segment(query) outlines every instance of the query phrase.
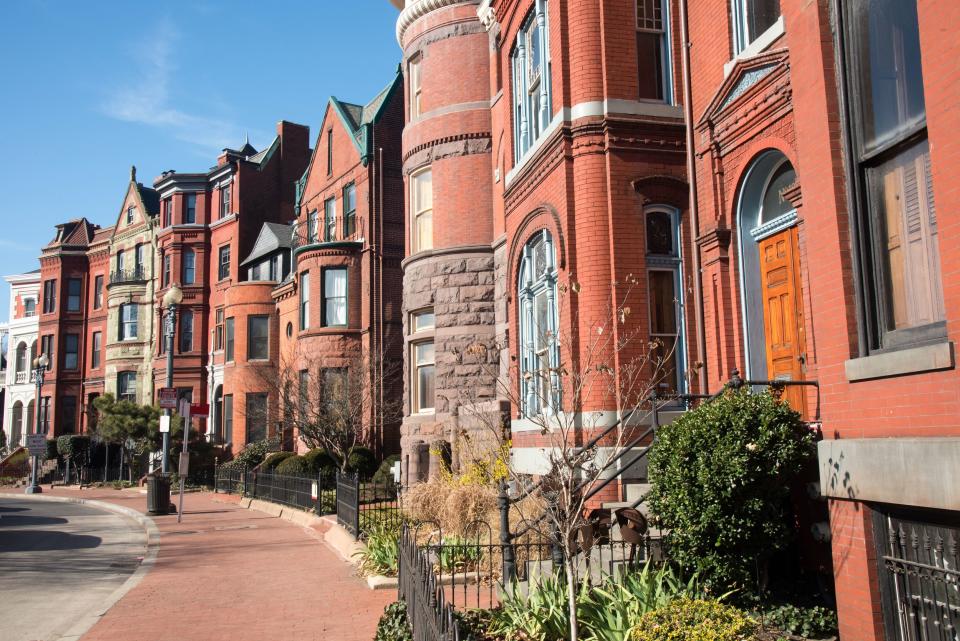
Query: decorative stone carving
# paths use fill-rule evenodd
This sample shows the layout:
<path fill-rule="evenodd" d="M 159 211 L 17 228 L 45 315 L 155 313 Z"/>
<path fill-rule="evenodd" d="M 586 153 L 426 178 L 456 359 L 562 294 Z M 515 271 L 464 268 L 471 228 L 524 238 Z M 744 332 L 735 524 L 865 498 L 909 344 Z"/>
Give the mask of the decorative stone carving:
<path fill-rule="evenodd" d="M 494 26 L 498 26 L 495 11 L 491 4 L 491 0 L 483 0 L 477 10 L 477 14 L 486 31 L 490 31 Z"/>

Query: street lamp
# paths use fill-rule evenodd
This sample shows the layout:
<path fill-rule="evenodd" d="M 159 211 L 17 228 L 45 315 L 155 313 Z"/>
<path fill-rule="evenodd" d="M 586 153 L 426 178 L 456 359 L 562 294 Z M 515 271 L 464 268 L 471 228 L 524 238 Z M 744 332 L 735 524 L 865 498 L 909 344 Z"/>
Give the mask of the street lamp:
<path fill-rule="evenodd" d="M 173 388 L 173 370 L 174 340 L 176 324 L 176 311 L 183 298 L 183 292 L 177 284 L 173 284 L 163 297 L 162 302 L 167 311 L 165 327 L 166 352 L 166 388 Z M 162 448 L 162 473 L 166 476 L 169 472 L 169 453 L 170 435 L 168 431 L 163 433 Z M 171 409 L 165 409 L 166 416 L 171 416 Z"/>
<path fill-rule="evenodd" d="M 42 392 L 42 388 L 46 370 L 49 365 L 49 357 L 45 354 L 41 354 L 39 357 L 34 359 L 33 365 L 34 369 L 33 371 L 36 388 L 35 407 L 37 408 L 36 415 L 35 433 L 40 434 L 41 418 L 42 404 L 41 406 Z M 42 489 L 38 483 L 38 476 L 40 461 L 39 456 L 33 456 L 33 460 L 31 472 L 31 483 L 25 490 L 25 494 L 33 494 L 42 493 Z"/>

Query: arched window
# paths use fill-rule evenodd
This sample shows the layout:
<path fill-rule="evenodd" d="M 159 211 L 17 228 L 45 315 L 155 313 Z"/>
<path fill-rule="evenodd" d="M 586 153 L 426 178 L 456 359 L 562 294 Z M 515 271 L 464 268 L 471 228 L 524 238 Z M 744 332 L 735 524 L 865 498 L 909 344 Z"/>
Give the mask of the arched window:
<path fill-rule="evenodd" d="M 557 274 L 555 252 L 552 238 L 548 231 L 542 230 L 534 235 L 524 247 L 520 266 L 518 288 L 519 332 L 521 359 L 522 412 L 526 416 L 533 416 L 542 412 L 551 414 L 559 405 L 559 382 L 556 371 L 559 363 L 557 296 Z"/>
<path fill-rule="evenodd" d="M 685 378 L 685 358 L 683 334 L 683 293 L 681 271 L 679 213 L 670 207 L 652 206 L 645 209 L 646 257 L 649 305 L 650 339 L 656 346 L 651 355 L 655 369 L 656 382 L 660 392 L 668 394 L 683 393 Z"/>
<path fill-rule="evenodd" d="M 36 428 L 35 413 L 35 405 L 34 400 L 31 399 L 27 405 L 25 432 L 26 434 L 35 433 Z"/>
<path fill-rule="evenodd" d="M 29 368 L 27 360 L 27 344 L 21 341 L 16 350 L 16 373 L 27 372 Z M 16 381 L 19 382 L 27 382 L 25 381 Z"/>
<path fill-rule="evenodd" d="M 23 405 L 21 401 L 17 401 L 12 408 L 12 425 L 10 449 L 16 448 L 20 443 L 23 432 Z"/>
<path fill-rule="evenodd" d="M 220 385 L 216 387 L 214 395 L 214 413 L 213 424 L 214 428 L 213 439 L 213 443 L 220 443 L 224 442 L 223 437 L 223 426 L 224 422 L 223 411 L 223 387 Z"/>

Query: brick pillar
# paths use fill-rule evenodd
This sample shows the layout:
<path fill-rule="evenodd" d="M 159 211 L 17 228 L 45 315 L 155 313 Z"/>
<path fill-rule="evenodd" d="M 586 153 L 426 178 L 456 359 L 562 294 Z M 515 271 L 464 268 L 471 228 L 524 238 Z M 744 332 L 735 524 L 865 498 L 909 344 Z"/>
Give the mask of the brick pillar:
<path fill-rule="evenodd" d="M 839 635 L 845 641 L 881 641 L 885 639 L 879 591 L 877 557 L 872 528 L 872 512 L 864 503 L 842 500 L 831 500 L 829 504 L 835 586 L 839 616 Z"/>

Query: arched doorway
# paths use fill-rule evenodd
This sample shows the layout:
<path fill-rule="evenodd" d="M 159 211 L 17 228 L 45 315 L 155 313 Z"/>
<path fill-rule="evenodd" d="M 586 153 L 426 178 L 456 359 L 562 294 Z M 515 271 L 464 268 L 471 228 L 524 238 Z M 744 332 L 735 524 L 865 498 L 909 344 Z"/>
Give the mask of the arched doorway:
<path fill-rule="evenodd" d="M 806 358 L 805 333 L 802 304 L 801 277 L 797 210 L 786 194 L 797 181 L 796 172 L 787 158 L 778 150 L 769 150 L 760 154 L 751 165 L 742 184 L 737 204 L 737 215 L 740 257 L 740 273 L 747 377 L 756 380 L 800 380 L 804 378 Z M 795 409 L 803 413 L 805 408 L 804 396 L 801 390 L 789 390 L 785 395 Z"/>
<path fill-rule="evenodd" d="M 12 413 L 11 420 L 12 424 L 11 435 L 11 441 L 8 447 L 12 450 L 19 446 L 21 442 L 23 431 L 23 403 L 17 400 L 12 407 Z"/>

